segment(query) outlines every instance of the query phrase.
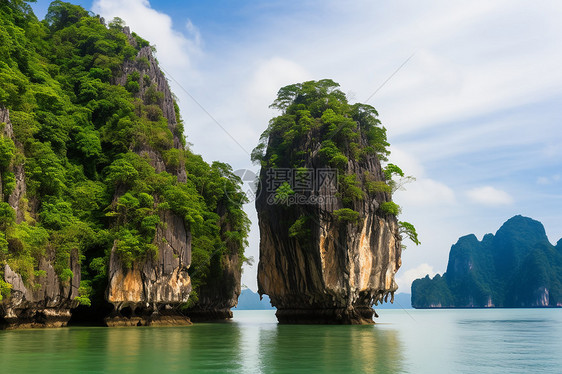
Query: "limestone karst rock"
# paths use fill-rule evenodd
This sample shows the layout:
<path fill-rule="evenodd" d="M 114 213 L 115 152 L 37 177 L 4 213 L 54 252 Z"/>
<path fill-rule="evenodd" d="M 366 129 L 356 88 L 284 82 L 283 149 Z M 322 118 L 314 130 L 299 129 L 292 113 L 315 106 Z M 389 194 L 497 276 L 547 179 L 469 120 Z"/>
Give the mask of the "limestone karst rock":
<path fill-rule="evenodd" d="M 139 325 L 156 324 L 163 319 L 166 325 L 171 318 L 178 324 L 188 324 L 190 320 L 177 310 L 179 306 L 187 302 L 192 288 L 188 271 L 191 261 L 191 233 L 183 218 L 168 210 L 159 213 L 161 223 L 157 229 L 154 242 L 157 248 L 156 259 L 149 258 L 141 263 L 134 263 L 131 269 L 126 268 L 113 247 L 109 263 L 107 299 L 116 309 L 105 319 L 108 325 Z M 138 98 L 146 103 L 158 106 L 167 122 L 169 130 L 173 133 L 173 147 L 178 149 L 182 147 L 177 128 L 178 124 L 172 95 L 166 79 L 160 70 L 149 46 L 140 48 L 136 59 L 123 63 L 121 76 L 116 79 L 116 84 L 126 85 L 128 76 L 135 73 L 144 78 L 138 80 L 139 86 Z M 183 161 L 173 168 L 167 168 L 161 153 L 146 143 L 140 143 L 135 147 L 134 152 L 149 159 L 156 172 L 166 171 L 177 176 L 178 182 L 185 182 L 187 178 Z M 123 30 L 131 44 L 135 45 L 136 41 L 131 35 L 129 28 Z M 117 189 L 114 203 L 126 191 Z"/>
<path fill-rule="evenodd" d="M 0 328 L 28 327 L 58 327 L 65 326 L 71 317 L 70 310 L 78 304 L 74 299 L 78 294 L 81 272 L 78 251 L 72 250 L 66 264 L 72 273 L 71 277 L 63 283 L 55 271 L 55 251 L 49 248 L 39 259 L 36 272 L 28 282 L 24 282 L 22 275 L 12 269 L 7 263 L 3 265 L 3 281 L 11 286 L 10 297 L 0 304 Z M 14 211 L 16 223 L 22 223 L 27 205 L 25 197 L 26 191 L 25 172 L 22 164 L 13 164 L 9 166 L 15 176 L 15 186 L 10 194 L 5 199 Z M 14 141 L 13 129 L 8 109 L 0 107 L 0 121 L 3 125 L 1 136 Z M 0 180 L 0 191 L 2 191 L 4 181 Z M 22 245 L 14 241 L 8 245 Z M 15 141 L 16 147 L 22 147 Z M 34 211 L 30 213 L 35 215 Z"/>
<path fill-rule="evenodd" d="M 540 222 L 518 214 L 506 221 L 495 234 L 487 234 L 480 240 L 473 234 L 461 237 L 451 248 L 446 272 L 442 275 L 417 279 L 412 284 L 412 307 L 417 308 L 443 308 L 544 307 L 562 307 L 562 265 L 561 240 L 554 247 L 549 241 L 544 228 Z"/>
<path fill-rule="evenodd" d="M 385 157 L 386 134 L 377 119 L 375 109 L 366 105 L 349 105 L 335 82 L 324 80 L 317 82 L 307 82 L 282 88 L 274 106 L 282 110 L 282 114 L 271 121 L 269 129 L 263 134 L 262 143 L 254 152 L 254 158 L 260 161 L 262 166 L 256 203 L 260 232 L 260 255 L 258 271 L 258 293 L 269 295 L 280 323 L 329 323 L 358 324 L 373 323 L 373 304 L 393 295 L 397 287 L 394 276 L 401 263 L 401 240 L 397 218 L 387 208 L 392 205 L 390 190 L 379 160 Z"/>
<path fill-rule="evenodd" d="M 109 325 L 187 324 L 189 313 L 197 314 L 197 319 L 228 318 L 240 292 L 240 277 L 249 222 L 242 208 L 245 198 L 238 179 L 228 164 L 215 161 L 210 164 L 191 151 L 187 142 L 178 104 L 148 42 L 125 27 L 123 20 L 116 18 L 108 23 L 77 5 L 56 1 L 50 5 L 44 21 L 38 21 L 27 2 L 0 2 L 0 28 L 2 32 L 0 75 L 0 327 L 35 326 L 61 326 L 67 323 Z"/>

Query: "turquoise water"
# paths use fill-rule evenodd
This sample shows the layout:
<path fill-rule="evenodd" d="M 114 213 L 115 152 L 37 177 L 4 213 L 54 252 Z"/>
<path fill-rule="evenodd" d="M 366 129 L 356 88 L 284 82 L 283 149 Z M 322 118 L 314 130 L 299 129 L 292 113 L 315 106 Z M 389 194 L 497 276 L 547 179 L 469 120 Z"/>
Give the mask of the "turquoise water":
<path fill-rule="evenodd" d="M 382 310 L 375 326 L 299 326 L 277 325 L 273 311 L 237 311 L 233 322 L 177 327 L 90 328 L 79 327 L 39 330 L 0 331 L 0 373 L 284 373 L 308 373 L 317 372 L 342 373 L 562 373 L 562 309 L 490 309 L 484 310 Z"/>

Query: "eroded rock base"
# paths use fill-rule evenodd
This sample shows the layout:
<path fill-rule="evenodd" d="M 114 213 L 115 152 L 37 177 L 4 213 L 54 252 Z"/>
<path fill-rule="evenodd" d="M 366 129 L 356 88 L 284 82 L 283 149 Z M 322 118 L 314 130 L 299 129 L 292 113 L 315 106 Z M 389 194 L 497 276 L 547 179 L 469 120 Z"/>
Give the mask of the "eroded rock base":
<path fill-rule="evenodd" d="M 192 322 L 203 322 L 222 321 L 227 320 L 233 318 L 233 312 L 229 309 L 218 309 L 208 310 L 203 309 L 199 310 L 189 310 L 187 313 Z"/>
<path fill-rule="evenodd" d="M 115 309 L 104 321 L 106 326 L 111 327 L 142 326 L 183 326 L 192 324 L 191 319 L 176 309 L 169 309 L 163 308 L 159 310 L 151 308 L 128 306 Z"/>
<path fill-rule="evenodd" d="M 0 317 L 0 329 L 19 329 L 42 328 L 55 328 L 68 326 L 67 325 L 71 317 L 70 310 L 47 309 L 26 309 L 14 311 L 9 311 L 4 317 Z"/>
<path fill-rule="evenodd" d="M 378 317 L 373 309 L 369 307 L 363 307 L 355 308 L 352 307 L 348 308 L 316 309 L 277 309 L 276 316 L 280 324 L 329 324 L 352 325 L 361 325 L 374 324 L 373 317 Z"/>
<path fill-rule="evenodd" d="M 141 316 L 121 317 L 123 316 L 107 317 L 105 320 L 107 327 L 117 327 L 140 326 L 183 326 L 192 325 L 192 323 L 188 317 L 180 315 L 167 315 L 165 316 L 158 315 L 149 317 Z"/>

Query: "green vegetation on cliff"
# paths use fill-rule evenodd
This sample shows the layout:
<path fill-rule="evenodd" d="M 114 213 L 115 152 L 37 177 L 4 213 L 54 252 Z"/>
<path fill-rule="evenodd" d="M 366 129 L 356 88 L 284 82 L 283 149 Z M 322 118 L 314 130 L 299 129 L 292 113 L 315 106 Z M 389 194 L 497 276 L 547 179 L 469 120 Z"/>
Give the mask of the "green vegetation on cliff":
<path fill-rule="evenodd" d="M 37 271 L 39 261 L 49 252 L 55 252 L 55 270 L 63 283 L 73 277 L 69 264 L 72 251 L 79 251 L 82 268 L 82 282 L 79 301 L 88 305 L 90 296 L 102 301 L 107 281 L 107 266 L 113 245 L 127 268 L 157 254 L 155 236 L 162 212 L 171 211 L 182 218 L 192 235 L 192 264 L 190 270 L 194 291 L 205 282 L 213 261 L 219 264 L 230 243 L 236 245 L 242 258 L 250 223 L 241 208 L 245 198 L 240 188 L 241 181 L 233 174 L 229 165 L 217 162 L 209 164 L 186 148 L 182 122 L 175 102 L 175 127 L 171 127 L 162 110 L 163 95 L 148 75 L 141 77 L 137 71 L 127 74 L 125 85 L 117 84 L 126 63 L 148 64 L 148 60 L 136 56 L 149 43 L 136 35 L 127 36 L 118 18 L 106 26 L 100 18 L 75 5 L 58 1 L 52 2 L 44 21 L 38 21 L 26 1 L 0 1 L 0 110 L 8 109 L 14 135 L 7 134 L 5 122 L 0 130 L 0 183 L 2 187 L 0 207 L 0 265 L 9 264 L 31 287 L 41 275 Z M 7 203 L 15 188 L 17 173 L 24 179 L 24 192 L 12 206 Z M 164 161 L 164 170 L 157 170 L 150 157 L 151 151 Z M 8 287 L 1 283 L 3 297 L 8 294 Z M 222 229 L 224 220 L 229 220 L 228 230 Z M 186 180 L 177 180 L 180 174 L 187 175 Z M 145 88 L 143 95 L 138 92 L 141 85 Z"/>
<path fill-rule="evenodd" d="M 504 223 L 495 235 L 486 234 L 481 242 L 473 235 L 464 236 L 451 248 L 447 270 L 443 276 L 437 275 L 431 280 L 429 276 L 414 281 L 412 285 L 412 305 L 417 308 L 444 307 L 521 307 L 562 306 L 562 253 L 560 243 L 555 247 L 549 242 L 542 224 L 527 217 L 515 216 Z"/>
<path fill-rule="evenodd" d="M 383 179 L 367 171 L 358 175 L 350 166 L 354 164 L 369 168 L 373 158 L 378 161 L 386 161 L 389 154 L 386 128 L 382 126 L 375 108 L 369 105 L 360 103 L 350 104 L 338 84 L 328 78 L 317 81 L 309 81 L 282 87 L 271 107 L 280 110 L 281 114 L 271 120 L 268 127 L 261 136 L 259 145 L 252 151 L 252 161 L 261 163 L 262 169 L 295 169 L 295 181 L 306 178 L 307 164 L 311 158 L 315 158 L 316 168 L 331 168 L 337 171 L 337 195 L 344 207 L 333 212 L 337 220 L 352 222 L 359 222 L 363 217 L 353 209 L 361 201 L 374 198 L 381 203 L 379 207 L 380 213 L 396 216 L 402 211 L 397 204 L 391 201 L 391 195 L 400 183 L 392 178 L 414 179 L 406 176 L 399 167 L 390 163 L 381 171 Z M 276 189 L 275 202 L 283 204 L 294 192 L 288 182 L 284 182 Z M 419 245 L 417 233 L 413 225 L 407 222 L 400 222 L 400 232 Z M 306 225 L 298 219 L 291 227 L 290 237 L 298 237 L 297 229 L 305 231 Z"/>

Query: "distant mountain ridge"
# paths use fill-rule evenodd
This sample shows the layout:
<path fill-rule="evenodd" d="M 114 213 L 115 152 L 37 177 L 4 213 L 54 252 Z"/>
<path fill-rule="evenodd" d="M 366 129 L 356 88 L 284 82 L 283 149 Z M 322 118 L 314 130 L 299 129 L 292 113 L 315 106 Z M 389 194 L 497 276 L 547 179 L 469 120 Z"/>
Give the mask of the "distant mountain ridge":
<path fill-rule="evenodd" d="M 517 215 L 505 222 L 495 235 L 486 234 L 480 242 L 473 234 L 462 237 L 451 247 L 447 269 L 443 276 L 438 274 L 432 280 L 429 276 L 412 282 L 412 307 L 417 308 L 486 307 L 562 307 L 562 238 L 555 247 L 549 242 L 543 224 L 530 218 Z"/>

